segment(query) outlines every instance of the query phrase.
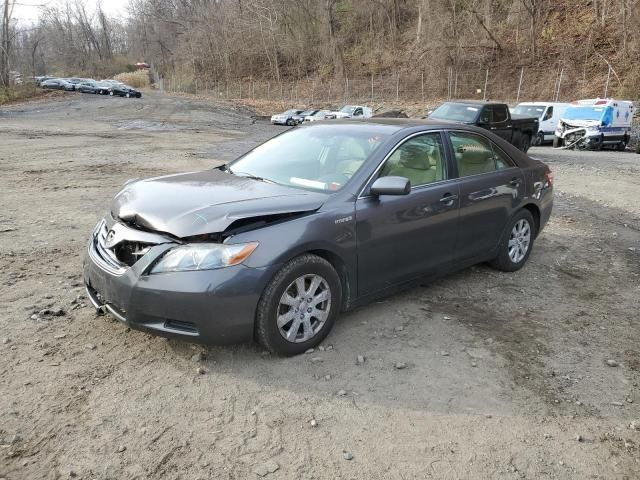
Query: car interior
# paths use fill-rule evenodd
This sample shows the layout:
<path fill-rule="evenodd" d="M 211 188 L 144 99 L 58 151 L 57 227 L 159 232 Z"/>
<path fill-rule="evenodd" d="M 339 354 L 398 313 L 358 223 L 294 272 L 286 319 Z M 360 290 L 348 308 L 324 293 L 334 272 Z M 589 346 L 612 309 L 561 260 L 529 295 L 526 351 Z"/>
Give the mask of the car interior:
<path fill-rule="evenodd" d="M 509 166 L 503 156 L 495 153 L 491 145 L 479 137 L 474 135 L 469 135 L 452 132 L 450 136 L 454 151 L 460 177 L 492 172 Z"/>
<path fill-rule="evenodd" d="M 417 186 L 436 182 L 444 179 L 443 170 L 443 163 L 444 157 L 442 144 L 440 142 L 439 135 L 423 135 L 409 140 L 399 147 L 389 158 L 381 171 L 380 176 L 401 176 L 409 179 L 412 186 Z"/>

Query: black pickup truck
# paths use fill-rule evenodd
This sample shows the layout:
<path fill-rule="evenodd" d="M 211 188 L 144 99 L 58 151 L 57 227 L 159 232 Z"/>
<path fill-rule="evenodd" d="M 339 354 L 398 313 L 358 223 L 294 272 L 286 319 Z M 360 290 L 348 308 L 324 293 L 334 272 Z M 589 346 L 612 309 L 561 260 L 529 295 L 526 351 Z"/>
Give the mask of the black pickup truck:
<path fill-rule="evenodd" d="M 474 125 L 484 128 L 498 135 L 526 153 L 531 145 L 531 141 L 538 132 L 538 118 L 513 115 L 512 117 L 507 104 L 467 101 L 461 102 L 446 102 L 428 114 L 428 118 Z"/>

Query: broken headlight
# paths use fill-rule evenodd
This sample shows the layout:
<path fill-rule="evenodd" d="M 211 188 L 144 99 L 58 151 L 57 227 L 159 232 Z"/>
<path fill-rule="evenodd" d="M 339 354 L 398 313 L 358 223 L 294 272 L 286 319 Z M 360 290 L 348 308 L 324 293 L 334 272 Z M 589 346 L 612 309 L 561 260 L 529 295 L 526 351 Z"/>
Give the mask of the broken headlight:
<path fill-rule="evenodd" d="M 242 244 L 210 244 L 204 243 L 183 245 L 175 247 L 167 251 L 151 269 L 150 273 L 157 273 L 191 271 L 216 269 L 239 264 L 246 260 L 258 246 L 258 242 L 251 242 Z"/>

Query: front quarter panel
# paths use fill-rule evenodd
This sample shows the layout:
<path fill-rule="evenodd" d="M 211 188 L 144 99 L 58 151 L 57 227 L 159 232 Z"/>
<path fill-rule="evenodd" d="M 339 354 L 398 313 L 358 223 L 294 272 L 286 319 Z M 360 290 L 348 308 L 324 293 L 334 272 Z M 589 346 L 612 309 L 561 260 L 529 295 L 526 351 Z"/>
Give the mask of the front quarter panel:
<path fill-rule="evenodd" d="M 326 205 L 319 210 L 298 218 L 236 235 L 227 240 L 227 243 L 241 243 L 253 241 L 259 242 L 259 246 L 245 262 L 246 267 L 261 268 L 276 264 L 281 265 L 293 258 L 309 251 L 326 251 L 339 258 L 348 276 L 350 284 L 354 281 L 356 268 L 356 243 L 354 201 L 345 200 L 329 206 Z"/>

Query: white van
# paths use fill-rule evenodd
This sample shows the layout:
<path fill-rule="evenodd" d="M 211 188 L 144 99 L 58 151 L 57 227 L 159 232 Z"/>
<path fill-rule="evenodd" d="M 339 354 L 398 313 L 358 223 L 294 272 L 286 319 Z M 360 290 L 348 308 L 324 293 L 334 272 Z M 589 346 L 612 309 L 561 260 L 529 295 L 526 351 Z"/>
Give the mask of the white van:
<path fill-rule="evenodd" d="M 633 118 L 633 102 L 611 99 L 602 99 L 597 98 L 577 101 L 572 103 L 570 107 L 566 110 L 559 123 L 555 133 L 554 147 L 571 147 L 584 148 L 594 150 L 598 150 L 606 146 L 616 147 L 619 151 L 624 151 L 631 137 L 631 129 Z"/>
<path fill-rule="evenodd" d="M 539 122 L 539 130 L 536 138 L 532 139 L 532 144 L 537 146 L 547 142 L 552 142 L 554 139 L 555 131 L 559 121 L 565 111 L 571 104 L 565 103 L 541 102 L 525 102 L 519 104 L 513 109 L 512 113 L 519 116 L 534 117 L 538 118 Z"/>

